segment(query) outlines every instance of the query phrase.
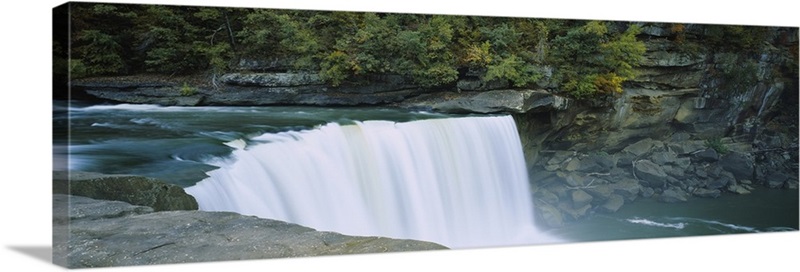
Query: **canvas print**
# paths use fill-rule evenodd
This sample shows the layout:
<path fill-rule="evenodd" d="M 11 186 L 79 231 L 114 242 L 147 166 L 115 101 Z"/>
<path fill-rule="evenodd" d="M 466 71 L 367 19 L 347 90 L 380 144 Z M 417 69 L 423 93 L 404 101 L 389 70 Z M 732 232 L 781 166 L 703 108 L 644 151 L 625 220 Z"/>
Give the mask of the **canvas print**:
<path fill-rule="evenodd" d="M 53 8 L 53 263 L 70 268 L 104 267 L 410 251 L 463 249 L 639 239 L 798 231 L 798 27 L 789 26 L 712 25 L 687 22 L 643 22 L 336 11 L 72 2 Z"/>

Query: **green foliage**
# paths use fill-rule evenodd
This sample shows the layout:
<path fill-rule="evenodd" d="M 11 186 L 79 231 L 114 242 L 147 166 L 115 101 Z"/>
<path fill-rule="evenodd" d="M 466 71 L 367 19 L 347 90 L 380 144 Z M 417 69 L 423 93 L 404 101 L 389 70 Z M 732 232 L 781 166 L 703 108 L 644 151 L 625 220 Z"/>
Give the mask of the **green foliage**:
<path fill-rule="evenodd" d="M 83 74 L 88 75 L 102 75 L 115 74 L 121 72 L 125 66 L 125 62 L 122 57 L 122 46 L 116 41 L 114 36 L 102 32 L 98 30 L 85 30 L 78 35 L 75 43 L 80 45 L 76 48 L 76 52 L 81 61 Z"/>
<path fill-rule="evenodd" d="M 346 54 L 341 51 L 334 51 L 324 58 L 321 67 L 320 75 L 322 79 L 328 82 L 334 86 L 338 86 L 344 82 L 349 76 L 353 67 Z"/>
<path fill-rule="evenodd" d="M 636 76 L 634 68 L 638 66 L 646 49 L 643 43 L 635 38 L 641 30 L 639 26 L 633 24 L 629 25 L 625 31 L 621 33 L 609 29 L 605 22 L 591 21 L 579 27 L 570 27 L 565 34 L 556 36 L 553 40 L 552 52 L 548 60 L 558 68 L 554 77 L 560 82 L 566 92 L 577 98 L 588 98 L 600 95 L 607 95 L 621 92 L 623 82 Z"/>
<path fill-rule="evenodd" d="M 710 45 L 722 51 L 755 52 L 759 51 L 765 44 L 768 38 L 768 32 L 765 27 L 732 25 L 709 25 L 704 28 L 706 37 L 705 41 Z"/>
<path fill-rule="evenodd" d="M 73 78 L 81 78 L 86 77 L 90 74 L 87 71 L 86 65 L 84 64 L 82 60 L 78 59 L 73 59 L 68 61 L 69 69 L 69 76 Z"/>
<path fill-rule="evenodd" d="M 493 59 L 490 53 L 491 44 L 487 41 L 485 41 L 479 45 L 473 44 L 468 45 L 466 49 L 462 58 L 461 62 L 469 66 L 476 67 L 484 67 L 490 64 Z"/>
<path fill-rule="evenodd" d="M 514 86 L 521 87 L 541 79 L 542 76 L 536 68 L 536 67 L 520 59 L 515 55 L 512 54 L 493 63 L 487 66 L 487 70 L 483 80 L 489 81 L 495 79 L 505 79 L 511 81 Z"/>
<path fill-rule="evenodd" d="M 714 149 L 717 153 L 721 154 L 725 154 L 729 152 L 730 152 L 730 150 L 727 145 L 723 143 L 721 138 L 717 137 L 716 137 L 706 140 L 705 144 L 707 148 L 709 148 Z"/>
<path fill-rule="evenodd" d="M 632 79 L 645 51 L 644 43 L 636 38 L 641 30 L 637 23 L 518 18 L 284 10 L 142 5 L 77 3 L 72 13 L 71 59 L 68 64 L 73 77 L 128 74 L 148 72 L 163 74 L 210 74 L 215 78 L 243 59 L 271 63 L 268 69 L 316 72 L 328 83 L 335 86 L 362 82 L 374 75 L 399 75 L 420 86 L 433 88 L 452 87 L 460 76 L 481 76 L 483 80 L 506 81 L 518 88 L 553 88 L 577 99 L 595 99 L 621 92 L 623 84 Z M 703 35 L 710 46 L 723 52 L 758 52 L 770 37 L 763 27 L 709 26 L 699 29 L 672 23 L 670 40 L 677 44 L 675 50 L 695 54 L 699 51 L 697 43 L 687 40 Z M 757 65 L 751 60 L 743 58 L 731 61 L 736 64 L 717 67 L 722 88 L 737 91 L 754 83 Z M 787 70 L 796 72 L 797 50 L 784 53 Z M 546 78 L 546 86 L 537 86 Z"/>
<path fill-rule="evenodd" d="M 447 16 L 435 15 L 421 24 L 417 31 L 406 30 L 416 32 L 416 39 L 411 39 L 414 44 L 403 48 L 407 50 L 402 55 L 406 58 L 400 61 L 411 65 L 411 76 L 415 82 L 423 86 L 429 87 L 449 84 L 456 81 L 458 73 L 455 66 L 456 60 L 454 54 L 449 50 L 453 37 L 453 30 Z M 399 74 L 409 74 L 406 71 L 398 70 Z"/>
<path fill-rule="evenodd" d="M 190 87 L 185 81 L 180 89 L 180 92 L 181 96 L 191 96 L 195 94 L 197 90 L 193 87 Z"/>

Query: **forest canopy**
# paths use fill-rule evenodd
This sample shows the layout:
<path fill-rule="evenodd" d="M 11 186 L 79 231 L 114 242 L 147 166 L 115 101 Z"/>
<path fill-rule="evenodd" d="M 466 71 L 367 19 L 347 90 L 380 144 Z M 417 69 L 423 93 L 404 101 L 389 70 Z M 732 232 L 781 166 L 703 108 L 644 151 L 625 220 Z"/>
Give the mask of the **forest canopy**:
<path fill-rule="evenodd" d="M 632 78 L 645 50 L 644 44 L 635 37 L 641 32 L 637 23 L 544 19 L 438 15 L 230 8 L 178 6 L 98 4 L 73 4 L 71 12 L 71 59 L 69 65 L 73 77 L 84 77 L 152 73 L 168 75 L 202 74 L 213 80 L 223 73 L 243 67 L 253 71 L 304 72 L 316 73 L 329 84 L 335 86 L 362 82 L 375 75 L 399 75 L 420 86 L 433 88 L 453 86 L 460 77 L 476 77 L 487 81 L 501 80 L 515 87 L 549 87 L 558 89 L 578 98 L 620 92 L 623 82 Z M 552 82 L 541 83 L 546 75 Z"/>

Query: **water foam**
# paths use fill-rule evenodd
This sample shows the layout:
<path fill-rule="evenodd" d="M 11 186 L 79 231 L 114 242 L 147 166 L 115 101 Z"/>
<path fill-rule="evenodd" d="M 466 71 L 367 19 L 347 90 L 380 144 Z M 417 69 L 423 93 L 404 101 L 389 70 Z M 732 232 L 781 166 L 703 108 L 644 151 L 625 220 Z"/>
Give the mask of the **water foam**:
<path fill-rule="evenodd" d="M 241 148 L 244 141 L 229 145 L 236 146 L 229 160 L 214 161 L 221 168 L 207 173 L 210 177 L 185 190 L 197 199 L 201 210 L 216 211 L 230 211 L 291 222 L 326 231 L 334 231 L 350 235 L 375 236 L 433 241 L 454 248 L 515 245 L 551 242 L 555 241 L 537 230 L 533 224 L 533 210 L 524 159 L 514 120 L 509 116 L 436 119 L 399 123 L 384 121 L 367 121 L 345 126 L 332 123 L 310 130 L 265 134 L 247 141 L 255 144 Z"/>

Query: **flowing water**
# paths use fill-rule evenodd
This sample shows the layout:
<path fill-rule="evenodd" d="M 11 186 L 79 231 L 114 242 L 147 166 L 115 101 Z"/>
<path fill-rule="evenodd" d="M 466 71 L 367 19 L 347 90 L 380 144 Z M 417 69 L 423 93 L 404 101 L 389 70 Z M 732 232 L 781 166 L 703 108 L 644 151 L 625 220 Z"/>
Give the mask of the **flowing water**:
<path fill-rule="evenodd" d="M 292 222 L 322 230 L 354 235 L 416 239 L 436 242 L 454 248 L 463 248 L 544 243 L 796 230 L 798 209 L 797 191 L 760 189 L 747 196 L 726 196 L 720 199 L 693 199 L 685 204 L 662 204 L 643 199 L 627 205 L 615 214 L 593 216 L 562 228 L 543 231 L 535 226 L 525 164 L 514 121 L 510 116 L 461 116 L 371 108 L 251 107 L 165 107 L 149 105 L 73 105 L 57 106 L 54 112 L 54 125 L 69 126 L 70 134 L 54 134 L 55 139 L 69 137 L 69 141 L 54 141 L 54 156 L 69 155 L 67 169 L 107 173 L 132 174 L 154 177 L 182 186 L 197 199 L 202 210 L 229 211 Z"/>

